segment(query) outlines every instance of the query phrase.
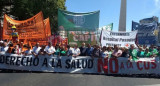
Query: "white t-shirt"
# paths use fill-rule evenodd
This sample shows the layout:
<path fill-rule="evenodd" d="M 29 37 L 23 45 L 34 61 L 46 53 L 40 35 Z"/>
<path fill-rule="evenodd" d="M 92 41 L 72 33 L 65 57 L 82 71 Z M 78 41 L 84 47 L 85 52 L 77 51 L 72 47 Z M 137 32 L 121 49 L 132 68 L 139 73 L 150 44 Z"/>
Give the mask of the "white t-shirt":
<path fill-rule="evenodd" d="M 74 56 L 75 55 L 81 54 L 80 53 L 80 49 L 79 48 L 75 49 L 75 47 L 72 52 Z"/>
<path fill-rule="evenodd" d="M 37 46 L 33 47 L 33 48 L 32 52 L 36 54 L 37 56 L 39 52 L 41 48 L 42 47 L 35 47 Z"/>
<path fill-rule="evenodd" d="M 51 47 L 47 46 L 46 46 L 44 50 L 45 51 L 48 53 L 54 53 L 56 51 L 54 47 L 52 45 Z"/>
<path fill-rule="evenodd" d="M 105 57 L 109 54 L 106 50 L 105 52 L 101 52 L 102 59 L 103 58 L 107 58 Z"/>
<path fill-rule="evenodd" d="M 27 50 L 26 49 L 25 54 L 32 54 L 32 50 Z"/>
<path fill-rule="evenodd" d="M 6 53 L 7 52 L 9 47 L 7 46 L 5 47 L 1 47 L 1 52 L 5 52 Z"/>
<path fill-rule="evenodd" d="M 15 50 L 15 54 L 20 54 L 21 52 L 21 48 L 19 48 L 17 52 L 17 50 Z"/>

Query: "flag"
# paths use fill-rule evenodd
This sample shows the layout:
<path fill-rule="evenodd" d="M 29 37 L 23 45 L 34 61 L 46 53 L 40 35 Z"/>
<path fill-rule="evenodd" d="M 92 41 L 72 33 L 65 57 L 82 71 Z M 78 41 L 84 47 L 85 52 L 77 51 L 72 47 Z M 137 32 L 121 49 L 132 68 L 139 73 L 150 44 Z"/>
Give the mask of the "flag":
<path fill-rule="evenodd" d="M 141 28 L 141 25 L 139 23 L 132 21 L 132 31 L 139 30 L 137 29 Z"/>
<path fill-rule="evenodd" d="M 112 23 L 110 24 L 109 24 L 105 26 L 104 26 L 100 29 L 103 30 L 112 31 L 113 29 L 113 23 Z"/>

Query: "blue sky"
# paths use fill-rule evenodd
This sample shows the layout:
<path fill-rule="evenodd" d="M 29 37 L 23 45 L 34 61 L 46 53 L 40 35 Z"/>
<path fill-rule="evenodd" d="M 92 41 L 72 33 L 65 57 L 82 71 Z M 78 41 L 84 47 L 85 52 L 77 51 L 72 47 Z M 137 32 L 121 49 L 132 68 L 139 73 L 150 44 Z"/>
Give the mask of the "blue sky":
<path fill-rule="evenodd" d="M 113 31 L 118 31 L 119 22 L 120 8 L 120 4 L 121 0 L 66 0 L 66 6 L 68 11 L 75 12 L 88 12 L 100 10 L 100 18 L 99 27 L 101 27 L 108 24 L 113 23 L 114 23 Z M 127 0 L 127 31 L 131 31 L 131 26 L 132 20 L 138 22 L 139 22 L 140 19 L 146 18 L 154 16 L 156 16 L 160 18 L 160 0 Z"/>

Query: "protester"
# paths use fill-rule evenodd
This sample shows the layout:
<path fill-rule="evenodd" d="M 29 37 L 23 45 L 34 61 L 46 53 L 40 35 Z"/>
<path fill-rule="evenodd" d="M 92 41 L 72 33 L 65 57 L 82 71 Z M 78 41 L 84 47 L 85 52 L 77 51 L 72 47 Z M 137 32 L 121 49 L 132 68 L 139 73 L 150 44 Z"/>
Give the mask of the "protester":
<path fill-rule="evenodd" d="M 86 55 L 87 56 L 91 56 L 93 51 L 93 46 L 92 48 L 90 44 L 87 44 Z"/>
<path fill-rule="evenodd" d="M 76 57 L 80 55 L 80 49 L 79 49 L 77 44 L 75 44 L 74 46 L 73 53 L 72 51 L 73 55 L 72 56 L 76 58 Z"/>
<path fill-rule="evenodd" d="M 114 58 L 117 58 L 121 56 L 122 55 L 122 51 L 119 49 L 117 45 L 114 45 L 114 50 L 112 54 L 113 59 Z"/>
<path fill-rule="evenodd" d="M 109 54 L 106 50 L 107 50 L 107 47 L 105 45 L 102 49 L 101 54 L 101 58 L 108 58 Z"/>
<path fill-rule="evenodd" d="M 111 47 L 109 46 L 107 49 L 109 57 L 108 55 L 108 58 L 111 58 L 112 52 L 113 52 Z"/>
<path fill-rule="evenodd" d="M 13 48 L 13 44 L 9 44 L 8 47 L 9 47 L 7 51 L 7 53 L 11 53 Z"/>
<path fill-rule="evenodd" d="M 144 52 L 142 48 L 140 47 L 139 46 L 139 50 L 137 54 L 137 55 L 139 58 L 143 58 L 144 56 Z"/>
<path fill-rule="evenodd" d="M 26 55 L 32 55 L 32 51 L 30 46 L 27 46 L 27 50 L 23 53 Z"/>
<path fill-rule="evenodd" d="M 155 58 L 156 56 L 158 52 L 158 51 L 154 45 L 151 45 L 149 49 L 149 52 L 152 53 L 152 54 Z"/>
<path fill-rule="evenodd" d="M 46 54 L 51 55 L 55 53 L 53 52 L 57 51 L 55 49 L 50 42 L 48 42 L 48 46 L 46 46 L 44 50 L 46 53 Z"/>
<path fill-rule="evenodd" d="M 47 46 L 43 45 L 42 45 L 40 50 L 38 54 L 41 55 L 45 55 L 46 54 L 45 47 Z"/>
<path fill-rule="evenodd" d="M 101 56 L 101 51 L 99 46 L 97 45 L 95 45 L 95 47 L 92 53 L 91 57 L 98 58 L 102 57 Z"/>
<path fill-rule="evenodd" d="M 80 49 L 80 56 L 86 56 L 86 49 L 87 49 L 84 42 L 83 44 L 82 42 L 82 46 L 78 49 Z"/>
<path fill-rule="evenodd" d="M 138 53 L 133 44 L 131 45 L 130 46 L 129 53 L 130 57 L 129 60 L 137 61 L 138 60 L 137 53 Z"/>
<path fill-rule="evenodd" d="M 67 56 L 72 56 L 73 54 L 73 49 L 74 48 L 70 47 L 70 45 L 67 45 Z"/>
<path fill-rule="evenodd" d="M 55 48 L 55 52 L 54 55 L 59 56 L 60 51 L 60 47 L 59 44 L 56 44 Z"/>
<path fill-rule="evenodd" d="M 128 52 L 128 50 L 124 47 L 121 48 L 122 53 L 121 57 L 129 57 Z"/>
<path fill-rule="evenodd" d="M 7 53 L 9 47 L 8 46 L 7 42 L 5 42 L 2 44 L 1 51 L 2 52 Z"/>
<path fill-rule="evenodd" d="M 149 52 L 149 48 L 146 48 L 144 55 L 144 57 L 151 57 L 153 55 L 151 54 L 153 53 Z"/>
<path fill-rule="evenodd" d="M 33 47 L 32 53 L 35 57 L 36 56 L 38 55 L 41 48 L 39 44 L 40 43 L 36 43 L 36 45 L 37 46 Z"/>
<path fill-rule="evenodd" d="M 14 47 L 11 52 L 12 54 L 16 54 L 20 55 L 21 53 L 21 48 L 20 50 L 19 45 L 18 45 L 14 46 Z"/>
<path fill-rule="evenodd" d="M 67 54 L 66 49 L 65 51 L 65 46 L 62 46 L 60 50 L 60 56 L 66 56 Z"/>
<path fill-rule="evenodd" d="M 0 41 L 0 52 L 1 52 L 3 45 L 3 41 Z"/>

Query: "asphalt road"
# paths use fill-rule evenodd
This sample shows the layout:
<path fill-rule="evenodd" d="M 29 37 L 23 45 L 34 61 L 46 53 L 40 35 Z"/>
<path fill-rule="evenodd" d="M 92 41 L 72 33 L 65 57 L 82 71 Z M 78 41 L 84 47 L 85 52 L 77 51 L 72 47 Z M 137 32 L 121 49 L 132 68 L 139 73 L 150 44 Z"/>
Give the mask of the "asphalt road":
<path fill-rule="evenodd" d="M 96 75 L 78 74 L 70 74 L 52 73 L 0 73 L 0 86 L 160 86 L 160 80 L 159 78 L 139 77 L 125 77 L 117 76 L 119 77 L 112 76 L 100 75 Z"/>

